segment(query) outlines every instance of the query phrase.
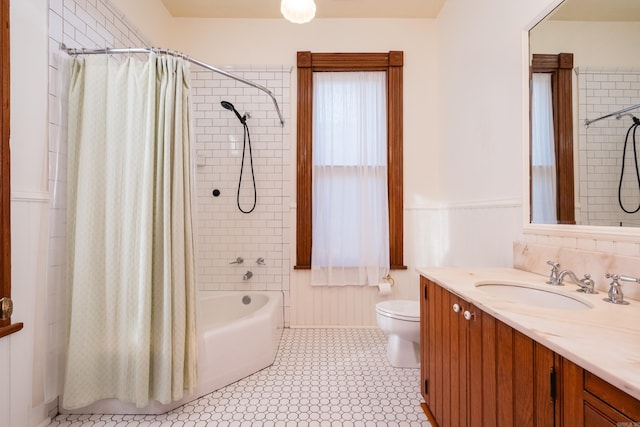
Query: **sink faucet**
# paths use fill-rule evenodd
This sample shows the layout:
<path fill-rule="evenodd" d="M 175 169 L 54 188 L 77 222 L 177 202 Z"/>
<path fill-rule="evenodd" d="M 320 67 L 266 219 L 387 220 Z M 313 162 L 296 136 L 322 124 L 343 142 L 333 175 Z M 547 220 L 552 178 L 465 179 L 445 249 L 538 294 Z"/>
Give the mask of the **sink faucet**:
<path fill-rule="evenodd" d="M 579 287 L 578 291 L 590 294 L 598 293 L 594 290 L 595 282 L 591 278 L 590 274 L 585 274 L 582 279 L 578 279 L 575 274 L 571 270 L 565 269 L 560 272 L 557 277 L 558 285 L 563 285 L 564 278 L 568 275 Z"/>
<path fill-rule="evenodd" d="M 624 305 L 629 304 L 627 301 L 624 301 L 624 295 L 619 281 L 624 281 L 631 282 L 640 283 L 640 278 L 632 277 L 628 276 L 609 273 L 606 273 L 606 277 L 612 279 L 608 293 L 608 298 L 605 298 L 604 300 L 611 303 Z"/>
<path fill-rule="evenodd" d="M 595 283 L 589 274 L 585 274 L 582 279 L 578 279 L 573 271 L 566 269 L 558 271 L 560 264 L 553 261 L 547 261 L 547 264 L 552 267 L 550 274 L 549 279 L 546 283 L 556 286 L 563 286 L 564 277 L 568 275 L 579 287 L 578 291 L 591 294 L 596 293 L 595 288 Z"/>

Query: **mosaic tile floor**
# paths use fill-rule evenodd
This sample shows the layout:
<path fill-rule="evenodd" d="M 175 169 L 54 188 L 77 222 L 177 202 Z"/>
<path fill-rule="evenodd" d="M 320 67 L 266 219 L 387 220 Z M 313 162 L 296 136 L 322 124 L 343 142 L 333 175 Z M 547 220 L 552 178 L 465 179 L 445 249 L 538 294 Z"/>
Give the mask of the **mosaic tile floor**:
<path fill-rule="evenodd" d="M 402 369 L 390 367 L 386 358 L 386 337 L 378 329 L 285 329 L 276 360 L 270 367 L 163 415 L 59 415 L 48 427 L 165 427 L 282 426 L 353 427 L 384 426 L 409 427 L 430 425 L 420 407 L 419 369 Z"/>

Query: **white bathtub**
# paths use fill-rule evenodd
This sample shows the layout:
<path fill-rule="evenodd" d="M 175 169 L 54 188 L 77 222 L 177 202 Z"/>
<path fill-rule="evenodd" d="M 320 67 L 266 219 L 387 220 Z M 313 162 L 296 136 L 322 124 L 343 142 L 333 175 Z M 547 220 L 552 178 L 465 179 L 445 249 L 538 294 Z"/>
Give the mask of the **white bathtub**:
<path fill-rule="evenodd" d="M 188 402 L 241 379 L 271 365 L 275 359 L 284 324 L 283 317 L 283 296 L 281 291 L 267 291 L 251 292 L 201 291 L 199 295 L 198 320 L 198 384 L 193 392 L 181 400 L 164 405 L 154 401 L 144 408 L 138 408 L 132 404 L 113 399 L 105 399 L 82 408 L 71 410 L 60 409 L 60 413 L 87 414 L 161 414 L 176 408 Z"/>

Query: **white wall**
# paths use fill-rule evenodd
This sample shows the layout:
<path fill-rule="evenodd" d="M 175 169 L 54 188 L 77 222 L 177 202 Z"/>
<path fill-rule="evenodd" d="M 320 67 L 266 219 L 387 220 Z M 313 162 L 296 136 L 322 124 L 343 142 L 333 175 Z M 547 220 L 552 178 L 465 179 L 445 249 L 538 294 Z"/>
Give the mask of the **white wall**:
<path fill-rule="evenodd" d="M 47 15 L 48 5 L 46 0 L 11 0 L 11 176 L 12 184 L 11 205 L 12 237 L 12 292 L 15 308 L 13 322 L 24 322 L 24 330 L 0 340 L 0 400 L 0 427 L 26 427 L 36 426 L 46 418 L 42 377 L 42 361 L 43 349 L 34 350 L 35 344 L 48 331 L 41 315 L 42 302 L 35 297 L 42 292 L 46 273 L 46 255 L 48 229 L 47 148 L 47 30 Z"/>

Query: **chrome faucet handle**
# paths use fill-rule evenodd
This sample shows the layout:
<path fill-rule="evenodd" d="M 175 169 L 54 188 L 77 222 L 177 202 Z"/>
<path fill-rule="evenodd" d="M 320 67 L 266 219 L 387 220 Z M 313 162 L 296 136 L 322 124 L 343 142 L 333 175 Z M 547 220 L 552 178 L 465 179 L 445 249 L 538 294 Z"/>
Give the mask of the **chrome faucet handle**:
<path fill-rule="evenodd" d="M 265 263 L 265 259 L 263 257 L 259 257 L 258 259 L 257 257 L 256 264 L 259 265 L 264 265 L 262 266 L 266 265 Z"/>
<path fill-rule="evenodd" d="M 640 283 L 640 278 L 638 278 L 630 276 L 623 275 L 619 275 L 618 278 L 619 280 L 629 282 Z"/>
<path fill-rule="evenodd" d="M 241 257 L 238 257 L 233 261 L 228 264 L 242 264 L 244 261 L 245 260 Z"/>
<path fill-rule="evenodd" d="M 599 292 L 595 291 L 595 283 L 590 274 L 584 274 L 584 277 L 577 283 L 579 287 L 578 292 L 583 292 L 589 294 L 596 294 Z"/>
<path fill-rule="evenodd" d="M 628 276 L 621 276 L 617 274 L 606 273 L 606 278 L 612 279 L 608 293 L 608 297 L 603 300 L 614 304 L 625 305 L 630 304 L 624 300 L 624 295 L 620 284 L 618 281 L 622 278 L 626 281 L 630 281 Z"/>
<path fill-rule="evenodd" d="M 560 284 L 558 280 L 558 269 L 560 266 L 560 264 L 554 261 L 548 260 L 546 263 L 552 267 L 550 273 L 549 280 L 545 283 L 550 284 L 556 286 Z"/>

